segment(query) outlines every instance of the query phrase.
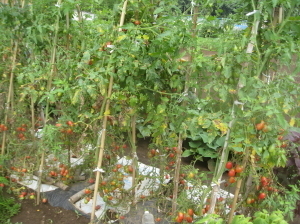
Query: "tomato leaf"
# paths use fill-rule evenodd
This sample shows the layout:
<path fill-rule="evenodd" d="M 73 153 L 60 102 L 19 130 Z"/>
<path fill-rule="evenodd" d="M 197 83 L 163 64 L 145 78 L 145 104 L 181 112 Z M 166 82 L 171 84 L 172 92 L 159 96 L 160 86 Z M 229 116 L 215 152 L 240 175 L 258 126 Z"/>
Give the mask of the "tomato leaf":
<path fill-rule="evenodd" d="M 187 157 L 195 154 L 190 150 L 186 150 L 182 153 L 182 157 Z"/>

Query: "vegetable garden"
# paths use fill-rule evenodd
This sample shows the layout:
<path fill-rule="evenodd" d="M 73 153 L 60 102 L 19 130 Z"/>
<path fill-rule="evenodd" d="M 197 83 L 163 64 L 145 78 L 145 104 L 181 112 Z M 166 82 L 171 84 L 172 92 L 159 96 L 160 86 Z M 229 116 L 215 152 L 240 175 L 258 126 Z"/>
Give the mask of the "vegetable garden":
<path fill-rule="evenodd" d="M 1 29 L 0 132 L 1 147 L 0 166 L 0 206 L 10 206 L 12 202 L 3 198 L 3 191 L 14 193 L 21 199 L 32 198 L 38 204 L 46 201 L 39 187 L 30 194 L 21 192 L 19 182 L 27 178 L 37 177 L 37 187 L 47 181 L 63 189 L 77 182 L 84 181 L 92 184 L 78 193 L 74 202 L 81 200 L 92 205 L 90 223 L 101 223 L 108 217 L 95 215 L 99 208 L 94 199 L 100 196 L 111 209 L 126 203 L 133 206 L 138 202 L 155 198 L 162 206 L 164 221 L 156 216 L 156 222 L 175 223 L 289 223 L 299 212 L 299 173 L 300 167 L 299 90 L 300 0 L 232 1 L 226 3 L 216 0 L 194 1 L 154 0 L 94 1 L 54 0 L 18 1 L 8 0 L 1 3 Z M 151 142 L 145 151 L 152 166 L 158 169 L 155 173 L 142 173 L 136 150 L 138 140 L 150 137 Z M 196 160 L 213 161 L 212 179 L 207 180 L 206 174 L 197 171 L 193 165 L 181 166 L 181 157 L 192 157 Z M 221 188 L 225 191 L 227 186 L 233 187 L 232 197 L 220 197 Z M 139 192 L 139 186 L 148 179 L 147 193 Z M 247 23 L 247 28 L 240 30 L 233 29 L 239 23 Z M 131 186 L 126 189 L 124 180 L 130 177 Z M 116 212 L 121 223 L 124 214 Z M 17 212 L 19 206 L 15 206 L 11 216 Z M 123 157 L 127 162 L 119 163 Z M 231 13 L 225 13 L 229 6 Z"/>

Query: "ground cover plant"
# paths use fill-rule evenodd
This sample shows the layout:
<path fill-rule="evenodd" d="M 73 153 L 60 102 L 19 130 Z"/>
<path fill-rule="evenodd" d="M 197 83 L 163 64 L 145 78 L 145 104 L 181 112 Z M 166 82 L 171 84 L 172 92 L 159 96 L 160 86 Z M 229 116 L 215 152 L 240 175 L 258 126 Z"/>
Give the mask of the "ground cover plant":
<path fill-rule="evenodd" d="M 45 199 L 39 190 L 34 194 L 22 195 L 16 182 L 34 174 L 39 177 L 39 183 L 46 180 L 61 183 L 60 187 L 77 182 L 81 171 L 85 172 L 87 179 L 94 187 L 83 190 L 80 199 L 94 202 L 90 222 L 97 222 L 95 198 L 98 192 L 111 207 L 127 204 L 164 195 L 172 201 L 161 199 L 165 208 L 164 212 L 168 221 L 202 223 L 210 219 L 223 223 L 259 223 L 261 219 L 267 222 L 274 218 L 280 223 L 293 219 L 299 196 L 298 180 L 299 172 L 298 152 L 295 148 L 299 138 L 294 128 L 299 127 L 299 32 L 299 1 L 228 1 L 227 5 L 218 1 L 203 1 L 185 2 L 144 0 L 118 1 L 37 1 L 31 3 L 24 1 L 9 1 L 1 3 L 1 57 L 0 68 L 1 72 L 0 95 L 1 177 L 6 177 L 10 190 L 24 197 L 31 197 L 38 204 Z M 172 180 L 169 185 L 152 189 L 147 194 L 137 194 L 136 188 L 124 189 L 124 177 L 131 176 L 134 187 L 150 176 L 140 173 L 136 153 L 137 139 L 150 137 L 151 141 L 146 152 L 153 166 L 160 168 L 159 181 Z M 196 160 L 213 160 L 213 178 L 209 180 L 192 166 L 181 166 L 181 157 L 191 156 Z M 282 183 L 282 175 L 287 164 L 294 168 L 293 182 L 286 184 Z M 221 188 L 234 187 L 233 198 L 223 198 L 218 195 Z M 203 185 L 207 186 L 196 201 L 186 196 Z M 133 160 L 130 164 L 124 165 L 117 162 L 122 155 Z M 235 24 L 247 23 L 247 29 L 235 31 Z M 74 166 L 71 158 L 82 158 L 83 164 Z M 233 9 L 226 14 L 226 7 Z M 225 12 L 227 18 L 220 21 Z M 215 27 L 221 21 L 227 21 Z"/>

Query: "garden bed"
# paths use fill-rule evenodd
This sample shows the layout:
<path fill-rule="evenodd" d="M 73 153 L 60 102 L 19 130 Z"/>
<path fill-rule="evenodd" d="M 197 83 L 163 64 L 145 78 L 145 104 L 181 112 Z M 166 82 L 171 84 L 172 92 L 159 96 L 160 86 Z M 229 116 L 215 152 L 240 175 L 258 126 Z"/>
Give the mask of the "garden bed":
<path fill-rule="evenodd" d="M 115 207 L 107 206 L 102 197 L 98 195 L 96 205 L 101 205 L 95 214 L 97 218 L 105 216 L 110 217 L 114 221 L 118 221 L 118 216 L 121 216 L 123 220 L 122 223 L 135 224 L 140 223 L 142 216 L 145 210 L 149 210 L 157 218 L 161 219 L 160 223 L 170 223 L 170 220 L 164 212 L 171 209 L 171 199 L 166 195 L 159 194 L 155 196 L 151 196 L 151 192 L 160 187 L 159 185 L 166 185 L 170 180 L 167 172 L 164 180 L 161 184 L 159 181 L 160 169 L 144 163 L 151 164 L 150 160 L 147 156 L 147 150 L 148 140 L 140 140 L 137 152 L 139 159 L 146 163 L 138 162 L 139 173 L 146 177 L 136 188 L 136 196 L 137 205 L 131 206 L 127 203 L 125 207 L 119 206 Z M 87 188 L 93 189 L 93 184 L 86 181 L 79 181 L 71 185 L 65 190 L 53 185 L 45 184 L 41 184 L 41 193 L 42 197 L 47 198 L 48 202 L 44 204 L 36 205 L 33 200 L 24 199 L 20 201 L 22 205 L 21 212 L 11 219 L 13 222 L 32 223 L 31 218 L 27 222 L 26 214 L 34 214 L 35 218 L 46 222 L 60 223 L 64 223 L 65 217 L 61 219 L 63 213 L 71 220 L 77 220 L 76 223 L 88 223 L 90 219 L 90 214 L 92 209 L 93 201 L 85 202 L 84 197 L 74 202 L 70 199 L 77 193 Z M 33 190 L 38 186 L 36 182 L 38 178 L 35 176 L 27 176 L 31 181 L 26 180 L 25 175 L 19 183 Z M 187 182 L 187 186 L 193 190 L 187 190 L 188 199 L 196 203 L 200 196 L 200 191 L 192 188 L 192 184 Z M 124 189 L 127 190 L 132 187 L 132 181 L 131 176 L 127 174 L 124 171 Z M 198 163 L 195 165 L 200 172 L 210 173 L 206 167 L 206 163 Z M 131 160 L 126 159 L 126 157 L 122 157 L 116 162 L 124 166 L 131 164 Z M 232 197 L 233 195 L 222 190 L 220 197 Z M 190 158 L 183 158 L 182 165 L 187 165 L 191 162 Z M 164 203 L 161 201 L 170 201 Z"/>

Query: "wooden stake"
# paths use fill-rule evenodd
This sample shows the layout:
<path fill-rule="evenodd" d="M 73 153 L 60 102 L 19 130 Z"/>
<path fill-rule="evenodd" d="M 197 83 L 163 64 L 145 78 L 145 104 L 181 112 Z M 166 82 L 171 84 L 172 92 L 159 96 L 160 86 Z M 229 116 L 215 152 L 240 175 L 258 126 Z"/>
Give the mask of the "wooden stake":
<path fill-rule="evenodd" d="M 133 204 L 137 203 L 136 202 L 135 197 L 135 187 L 136 177 L 138 165 L 137 155 L 136 150 L 136 116 L 135 114 L 132 118 L 132 123 L 131 125 L 132 129 L 131 133 L 132 145 L 131 143 L 132 149 L 132 158 L 133 156 L 132 163 L 133 170 L 132 175 L 132 186 Z"/>
<path fill-rule="evenodd" d="M 241 177 L 237 182 L 237 183 L 236 187 L 233 201 L 231 205 L 231 210 L 229 214 L 228 223 L 230 224 L 232 222 L 234 214 L 236 207 L 237 202 L 239 194 L 243 179 Z M 250 149 L 246 148 L 245 156 L 244 156 L 242 164 L 243 167 L 246 167 L 249 155 L 249 150 Z"/>
<path fill-rule="evenodd" d="M 56 67 L 55 63 L 57 43 L 58 36 L 59 22 L 60 18 L 61 17 L 57 16 L 56 21 L 55 31 L 55 35 L 53 41 L 53 45 L 50 62 L 51 66 L 51 68 L 48 81 L 47 82 L 47 91 L 50 91 L 52 85 L 52 81 Z M 45 154 L 45 150 L 43 147 L 42 152 L 42 157 L 40 166 L 39 171 L 39 176 L 37 190 L 37 205 L 39 204 L 40 200 L 40 188 L 42 176 L 44 162 Z M 45 128 L 48 121 L 49 109 L 49 100 L 48 98 L 46 104 L 46 108 L 45 117 L 43 123 L 43 127 Z M 57 4 L 60 5 L 62 1 L 63 0 L 58 0 Z"/>
<path fill-rule="evenodd" d="M 43 168 L 44 164 L 45 150 L 43 150 L 40 164 L 38 173 L 38 177 L 37 190 L 36 188 L 37 193 L 36 204 L 39 205 L 40 201 L 40 189 L 41 185 L 42 177 Z"/>
<path fill-rule="evenodd" d="M 15 43 L 13 54 L 12 65 L 10 76 L 10 83 L 9 88 L 6 105 L 5 110 L 4 124 L 7 125 L 8 119 L 8 114 L 10 109 L 11 99 L 13 95 L 13 86 L 14 76 L 14 72 L 16 65 L 17 52 L 18 52 L 19 41 L 17 40 Z M 5 151 L 6 134 L 6 130 L 5 132 L 4 130 L 2 138 L 2 142 L 1 155 L 4 155 Z"/>
<path fill-rule="evenodd" d="M 234 100 L 232 107 L 232 111 L 231 113 L 232 119 L 229 123 L 228 128 L 228 130 L 222 152 L 220 162 L 218 166 L 218 170 L 214 178 L 216 182 L 213 186 L 213 190 L 211 195 L 211 199 L 210 208 L 208 212 L 208 214 L 212 214 L 214 212 L 217 196 L 217 194 L 220 190 L 220 186 L 222 175 L 224 171 L 225 163 L 227 162 L 228 158 L 229 151 L 228 149 L 228 145 L 230 138 L 231 130 L 232 130 L 235 119 L 235 111 L 234 109 L 236 105 L 236 103 Z M 246 53 L 252 53 L 255 42 L 252 42 L 254 38 L 256 41 L 256 37 L 259 25 L 259 16 L 255 15 L 254 25 L 252 29 L 252 36 L 249 43 L 248 44 L 247 48 Z M 244 87 L 240 85 L 240 80 L 238 81 L 237 92 Z M 241 184 L 242 183 L 239 183 L 239 188 Z M 261 11 L 261 8 L 258 10 Z M 262 8 L 262 3 L 261 6 Z"/>
<path fill-rule="evenodd" d="M 99 153 L 97 167 L 98 168 L 96 169 L 101 169 L 103 156 L 104 152 L 105 141 L 106 135 L 107 117 L 109 114 L 110 102 L 110 98 L 112 91 L 113 81 L 113 77 L 111 74 L 110 78 L 107 96 L 107 100 L 106 102 L 102 129 L 100 133 L 101 137 Z M 96 171 L 96 177 L 94 193 L 93 198 L 94 198 L 92 207 L 91 218 L 90 220 L 92 224 L 95 218 L 95 212 L 96 200 L 98 192 L 98 188 L 100 179 L 100 170 Z M 123 6 L 120 22 L 120 26 L 122 26 L 124 22 L 124 19 L 128 0 L 125 0 Z"/>
<path fill-rule="evenodd" d="M 110 78 L 108 90 L 108 98 L 106 104 L 103 121 L 101 133 L 100 131 L 99 135 L 101 135 L 100 148 L 98 160 L 96 169 L 101 169 L 103 156 L 104 152 L 105 140 L 106 136 L 107 116 L 109 115 L 108 113 L 110 106 L 110 97 L 112 92 L 113 80 L 113 76 L 110 76 Z M 96 173 L 95 190 L 94 188 L 93 202 L 91 216 L 91 222 L 93 222 L 95 217 L 95 212 L 96 200 L 98 192 L 98 188 L 100 180 L 100 170 L 97 170 Z"/>
<path fill-rule="evenodd" d="M 178 193 L 179 179 L 181 163 L 182 145 L 183 140 L 182 135 L 183 134 L 179 134 L 178 143 L 176 153 L 176 162 L 174 178 L 173 177 L 174 183 L 173 195 L 172 204 L 172 214 L 176 214 L 175 213 L 177 206 L 177 197 Z"/>

